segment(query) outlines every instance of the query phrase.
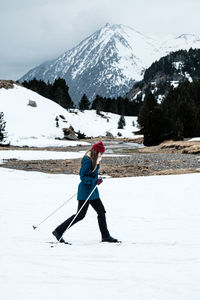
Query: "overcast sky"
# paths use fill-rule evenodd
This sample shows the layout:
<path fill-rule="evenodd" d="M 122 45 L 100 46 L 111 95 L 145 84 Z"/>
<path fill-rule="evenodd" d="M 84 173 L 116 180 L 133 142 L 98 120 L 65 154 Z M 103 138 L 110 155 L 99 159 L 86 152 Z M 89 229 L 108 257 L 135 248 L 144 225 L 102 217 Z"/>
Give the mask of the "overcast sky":
<path fill-rule="evenodd" d="M 166 35 L 171 34 L 193 33 L 200 36 L 199 20 L 200 0 L 0 0 L 0 79 L 18 79 L 31 69 L 47 60 L 55 58 L 69 49 L 76 45 L 82 40 L 93 33 L 108 22 L 112 24 L 120 24 L 127 25 L 143 33 L 160 34 Z"/>

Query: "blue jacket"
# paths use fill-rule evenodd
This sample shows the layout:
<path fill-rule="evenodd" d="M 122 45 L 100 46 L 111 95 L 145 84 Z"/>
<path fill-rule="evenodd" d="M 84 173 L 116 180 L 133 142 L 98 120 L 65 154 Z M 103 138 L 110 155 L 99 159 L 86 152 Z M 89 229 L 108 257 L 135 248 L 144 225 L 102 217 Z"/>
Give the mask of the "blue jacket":
<path fill-rule="evenodd" d="M 78 191 L 77 200 L 86 200 L 88 196 L 89 196 L 96 184 L 98 177 L 98 175 L 99 165 L 97 165 L 96 169 L 93 173 L 92 170 L 93 170 L 92 161 L 89 157 L 85 155 L 82 160 L 81 163 L 81 168 L 79 173 L 81 181 L 78 187 Z M 99 195 L 98 188 L 96 188 L 91 196 L 89 200 L 93 200 L 99 198 Z"/>

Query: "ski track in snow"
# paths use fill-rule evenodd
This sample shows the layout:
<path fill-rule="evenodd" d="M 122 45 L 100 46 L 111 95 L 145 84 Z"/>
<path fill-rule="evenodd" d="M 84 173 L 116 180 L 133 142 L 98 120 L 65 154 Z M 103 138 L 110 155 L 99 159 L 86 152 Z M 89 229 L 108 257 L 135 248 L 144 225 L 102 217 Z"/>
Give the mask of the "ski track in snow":
<path fill-rule="evenodd" d="M 75 212 L 77 204 L 76 199 L 72 200 L 65 206 L 36 230 L 32 230 L 32 225 L 36 225 L 59 206 L 75 193 L 80 178 L 75 175 L 52 175 L 36 172 L 19 171 L 0 168 L 1 192 L 0 224 L 1 228 L 1 238 L 0 253 L 2 258 L 0 276 L 1 300 L 19 299 L 24 300 L 56 299 L 63 300 L 93 299 L 98 300 L 102 299 L 151 300 L 155 299 L 164 300 L 199 300 L 200 252 L 199 229 L 200 225 L 199 212 L 199 184 L 200 174 L 107 179 L 99 188 L 101 196 L 107 212 L 107 221 L 109 229 L 112 235 L 123 241 L 120 245 L 100 243 L 100 236 L 97 224 L 96 213 L 90 208 L 85 220 L 71 228 L 64 236 L 67 241 L 72 242 L 71 246 L 60 244 L 52 249 L 48 242 L 55 241 L 51 233 L 54 228 L 67 217 Z"/>

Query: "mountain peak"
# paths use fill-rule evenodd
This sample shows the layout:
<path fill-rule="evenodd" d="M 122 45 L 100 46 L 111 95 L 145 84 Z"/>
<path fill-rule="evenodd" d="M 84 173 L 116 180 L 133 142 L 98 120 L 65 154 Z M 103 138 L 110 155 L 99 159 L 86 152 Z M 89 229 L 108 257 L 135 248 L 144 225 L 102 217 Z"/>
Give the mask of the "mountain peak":
<path fill-rule="evenodd" d="M 123 31 L 123 25 L 115 24 L 106 23 L 105 26 L 101 27 L 97 32 L 98 34 L 98 32 L 103 33 L 113 34 L 117 31 L 118 32 Z"/>
<path fill-rule="evenodd" d="M 110 27 L 110 23 L 106 23 L 105 26 L 106 27 Z"/>

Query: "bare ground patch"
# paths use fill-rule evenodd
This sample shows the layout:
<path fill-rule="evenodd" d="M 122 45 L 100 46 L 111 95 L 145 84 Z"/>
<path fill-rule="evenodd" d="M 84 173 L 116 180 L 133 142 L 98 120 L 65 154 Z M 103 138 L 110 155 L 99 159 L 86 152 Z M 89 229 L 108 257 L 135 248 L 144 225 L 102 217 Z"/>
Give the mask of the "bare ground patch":
<path fill-rule="evenodd" d="M 121 153 L 126 153 L 130 155 L 118 157 L 117 156 L 103 157 L 100 170 L 100 174 L 104 175 L 108 175 L 112 177 L 123 177 L 142 176 L 159 175 L 182 174 L 197 172 L 200 170 L 200 156 L 194 154 L 198 154 L 200 147 L 200 142 L 178 142 L 168 141 L 166 142 L 154 147 L 147 147 L 139 149 L 121 149 Z M 25 161 L 13 159 L 5 160 L 1 167 L 9 168 L 28 171 L 36 171 L 54 174 L 79 174 L 81 159 L 53 160 L 41 160 Z M 0 147 L 0 150 L 37 150 L 65 152 L 72 151 L 83 151 L 83 154 L 91 146 L 82 146 L 80 145 L 75 147 L 50 147 L 46 148 L 10 147 Z M 109 141 L 109 145 L 116 145 L 116 141 Z M 99 139 L 92 139 L 90 140 L 85 140 L 91 142 L 91 144 Z M 189 147 L 192 154 L 188 154 L 188 149 Z M 113 148 L 115 154 L 117 149 Z M 128 138 L 126 141 L 131 142 Z M 123 138 L 121 142 L 125 142 Z"/>
<path fill-rule="evenodd" d="M 111 177 L 130 177 L 141 176 L 164 175 L 181 174 L 194 173 L 199 172 L 198 168 L 178 168 L 174 166 L 174 169 L 170 168 L 166 169 L 166 165 L 162 171 L 160 166 L 152 164 L 151 161 L 141 162 L 133 164 L 123 163 L 119 163 L 114 159 L 110 160 L 107 158 L 102 161 L 99 174 L 103 175 L 107 175 Z M 78 175 L 80 169 L 81 159 L 63 160 L 44 160 L 24 161 L 13 159 L 11 159 L 4 162 L 4 163 L 1 167 L 14 169 L 19 170 L 31 171 L 35 171 L 53 174 L 74 174 Z"/>
<path fill-rule="evenodd" d="M 138 150 L 141 153 L 173 153 L 192 154 L 200 154 L 200 141 L 194 141 L 190 142 L 186 141 L 166 141 L 157 146 L 145 147 Z"/>

